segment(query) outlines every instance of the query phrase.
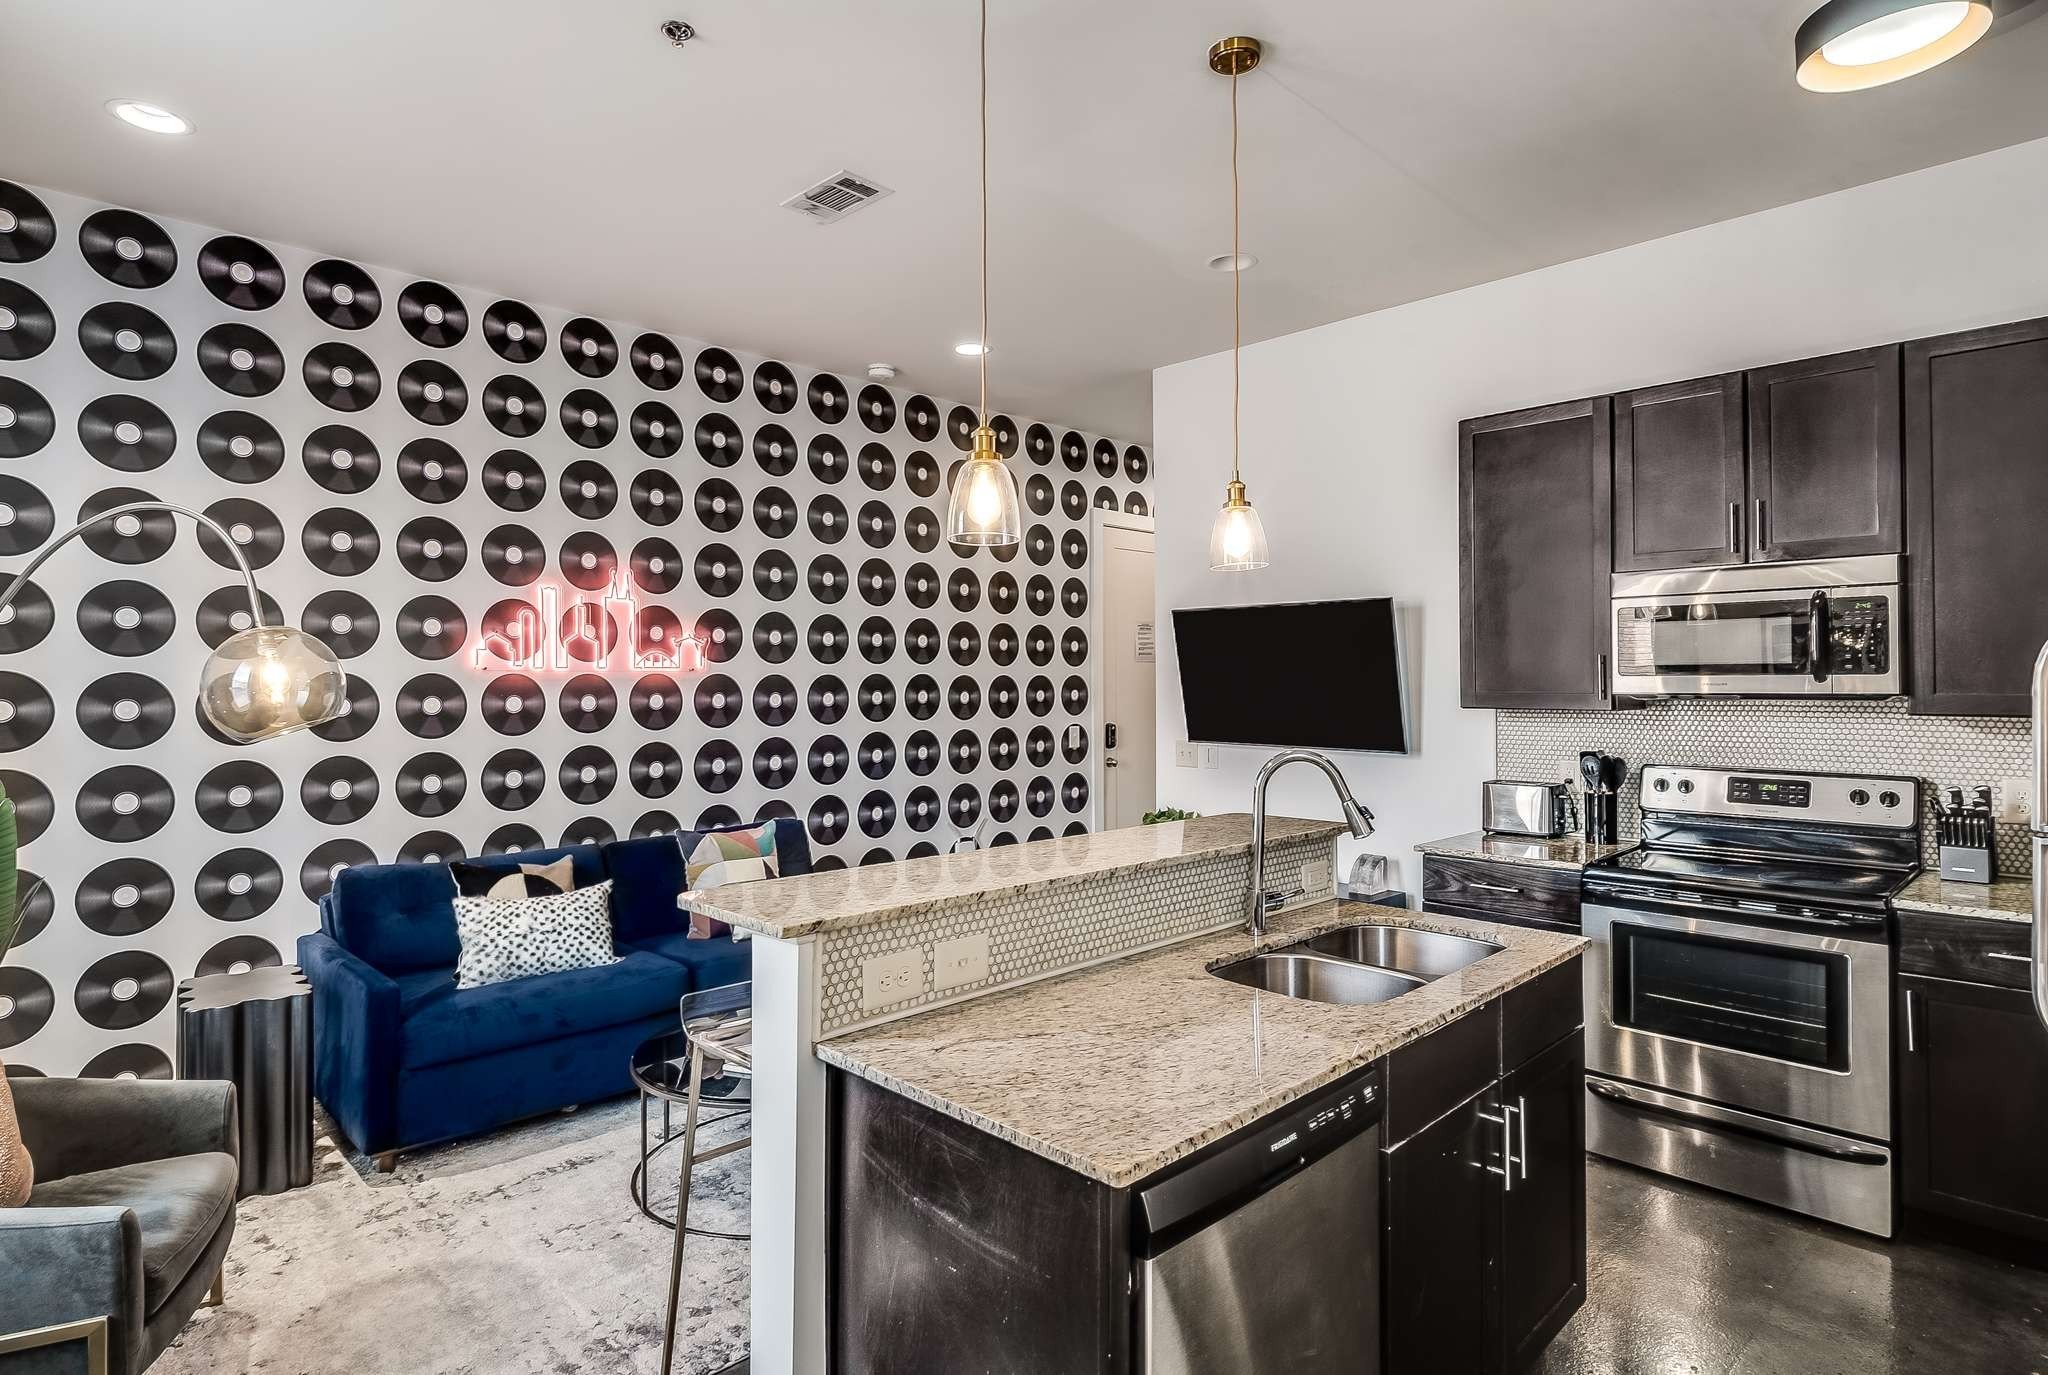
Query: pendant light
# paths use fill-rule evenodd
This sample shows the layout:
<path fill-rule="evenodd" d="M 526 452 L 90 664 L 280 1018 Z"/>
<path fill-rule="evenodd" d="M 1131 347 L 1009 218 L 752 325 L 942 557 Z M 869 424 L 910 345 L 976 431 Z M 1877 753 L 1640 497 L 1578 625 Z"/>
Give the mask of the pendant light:
<path fill-rule="evenodd" d="M 1020 541 L 1021 522 L 1016 481 L 996 447 L 994 431 L 990 425 L 987 392 L 988 319 L 988 116 L 987 0 L 980 2 L 980 296 L 981 326 L 978 355 L 980 387 L 979 418 L 968 459 L 961 465 L 950 492 L 947 519 L 947 538 L 953 545 L 967 547 L 1015 545 Z"/>
<path fill-rule="evenodd" d="M 1238 127 L 1237 83 L 1239 76 L 1256 68 L 1263 50 L 1257 38 L 1231 37 L 1216 43 L 1208 53 L 1210 70 L 1231 78 L 1231 106 L 1232 253 L 1230 263 L 1233 291 L 1232 408 L 1232 476 L 1226 488 L 1226 501 L 1216 517 L 1209 543 L 1210 568 L 1214 571 L 1248 571 L 1266 567 L 1271 561 L 1261 520 L 1247 496 L 1239 468 L 1241 315 L 1241 278 L 1247 262 L 1241 250 L 1239 224 Z"/>
<path fill-rule="evenodd" d="M 1795 41 L 1796 74 L 1800 86 L 1816 92 L 1835 93 L 1868 89 L 1922 73 L 1964 52 L 1988 32 L 1996 16 L 1990 0 L 1831 0 L 1800 25 Z"/>

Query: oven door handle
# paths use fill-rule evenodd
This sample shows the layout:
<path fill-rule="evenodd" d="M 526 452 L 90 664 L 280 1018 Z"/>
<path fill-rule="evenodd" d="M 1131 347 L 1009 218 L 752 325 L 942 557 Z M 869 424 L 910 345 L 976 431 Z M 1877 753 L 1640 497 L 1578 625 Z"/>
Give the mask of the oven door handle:
<path fill-rule="evenodd" d="M 1887 928 L 1881 916 L 1865 921 L 1849 918 L 1799 914 L 1775 910 L 1749 909 L 1720 902 L 1682 898 L 1667 892 L 1631 886 L 1605 886 L 1589 883 L 1585 887 L 1585 898 L 1605 906 L 1609 903 L 1649 902 L 1659 904 L 1658 910 L 1648 912 L 1625 908 L 1623 915 L 1639 924 L 1669 928 L 1669 923 L 1654 920 L 1666 916 L 1682 920 L 1703 917 L 1763 931 L 1757 918 L 1776 917 L 1806 925 L 1860 932 L 1881 933 Z"/>
<path fill-rule="evenodd" d="M 1618 1085 L 1588 1079 L 1587 1090 L 1603 1099 L 1649 1115 L 1668 1118 L 1699 1128 L 1761 1141 L 1779 1147 L 1813 1154 L 1850 1164 L 1880 1166 L 1887 1163 L 1889 1157 L 1882 1152 L 1797 1139 L 1749 1125 L 1690 1111 L 1665 1102 L 1643 1098 Z"/>

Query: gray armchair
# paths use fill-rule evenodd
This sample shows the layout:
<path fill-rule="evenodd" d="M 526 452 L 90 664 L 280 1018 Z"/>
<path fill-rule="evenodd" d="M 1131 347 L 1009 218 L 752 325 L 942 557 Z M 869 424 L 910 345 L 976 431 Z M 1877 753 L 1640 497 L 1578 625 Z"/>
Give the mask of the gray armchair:
<path fill-rule="evenodd" d="M 138 1375 L 174 1339 L 217 1282 L 234 1228 L 239 1149 L 234 1087 L 229 1083 L 20 1078 L 11 1081 L 22 1133 L 34 1162 L 36 1182 L 27 1207 L 0 1211 L 0 1335 L 106 1317 L 107 1369 L 117 1375 Z M 0 1370 L 35 1370 L 36 1353 L 0 1357 Z"/>

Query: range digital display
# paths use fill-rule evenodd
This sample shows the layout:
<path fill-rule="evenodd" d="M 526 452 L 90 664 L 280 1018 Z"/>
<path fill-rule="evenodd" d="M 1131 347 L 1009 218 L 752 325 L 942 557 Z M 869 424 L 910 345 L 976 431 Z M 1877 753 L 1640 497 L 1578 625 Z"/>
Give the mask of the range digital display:
<path fill-rule="evenodd" d="M 1736 776 L 1729 779 L 1727 785 L 1727 797 L 1729 802 L 1793 808 L 1804 808 L 1810 806 L 1810 783 L 1805 780 L 1779 779 Z"/>

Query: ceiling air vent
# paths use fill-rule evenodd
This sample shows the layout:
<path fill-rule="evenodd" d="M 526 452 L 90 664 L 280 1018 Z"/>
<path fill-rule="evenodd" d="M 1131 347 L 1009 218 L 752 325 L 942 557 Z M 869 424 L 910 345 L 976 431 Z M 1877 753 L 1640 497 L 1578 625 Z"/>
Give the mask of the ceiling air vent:
<path fill-rule="evenodd" d="M 821 225 L 835 223 L 869 203 L 892 193 L 891 189 L 843 169 L 784 201 L 783 205 L 805 215 Z"/>

